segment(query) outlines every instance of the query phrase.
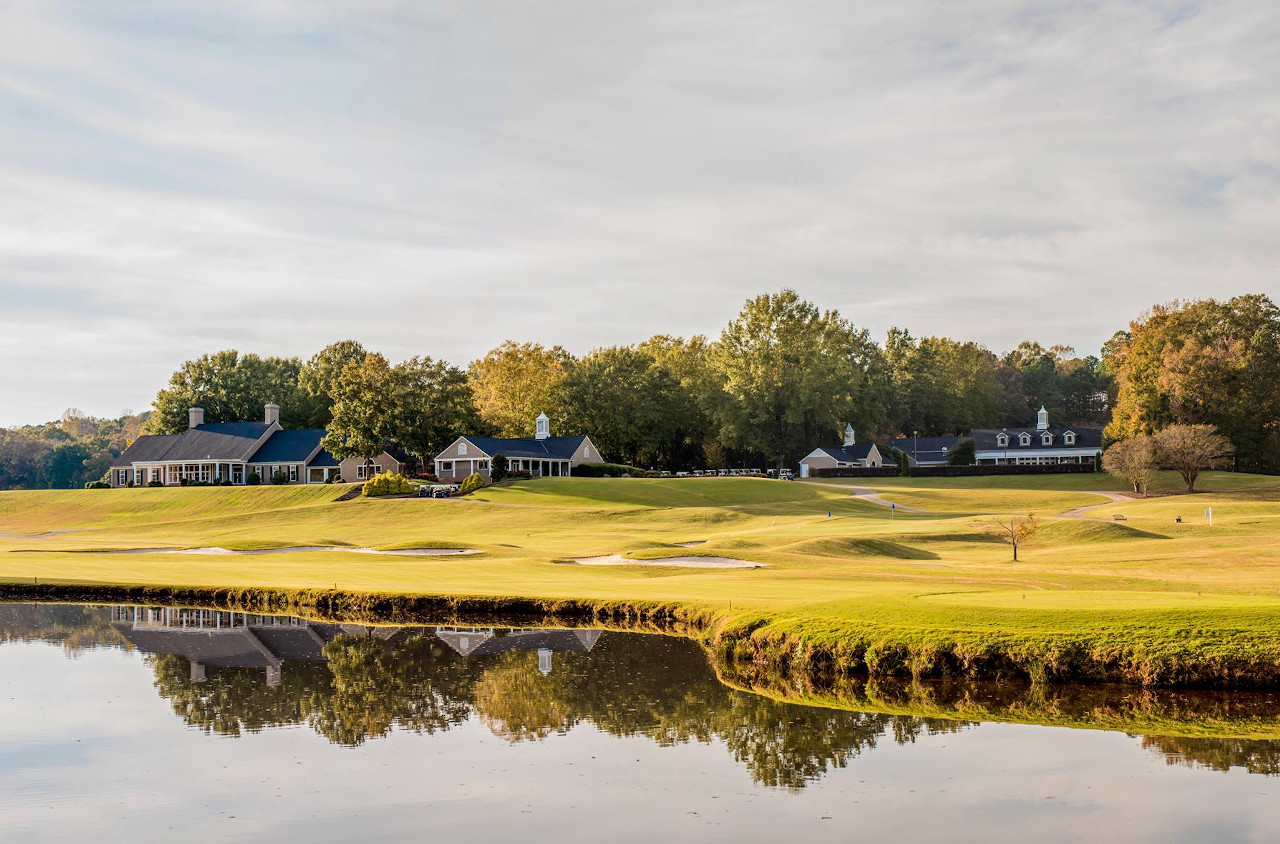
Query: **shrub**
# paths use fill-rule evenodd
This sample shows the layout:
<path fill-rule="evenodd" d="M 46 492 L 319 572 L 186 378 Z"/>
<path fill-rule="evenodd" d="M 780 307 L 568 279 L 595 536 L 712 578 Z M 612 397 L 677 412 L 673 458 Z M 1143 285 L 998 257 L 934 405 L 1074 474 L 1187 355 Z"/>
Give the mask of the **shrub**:
<path fill-rule="evenodd" d="M 505 456 L 499 453 L 492 458 L 490 472 L 492 481 L 496 483 L 505 479 L 509 473 L 509 461 Z"/>
<path fill-rule="evenodd" d="M 464 496 L 482 488 L 485 484 L 483 477 L 478 473 L 474 473 L 465 478 L 459 489 L 459 494 Z"/>
<path fill-rule="evenodd" d="M 966 437 L 958 440 L 948 455 L 948 465 L 957 466 L 964 466 L 973 465 L 976 461 L 976 444 L 974 439 Z"/>
<path fill-rule="evenodd" d="M 632 466 L 622 464 L 602 463 L 583 463 L 572 468 L 571 472 L 574 477 L 644 477 L 645 470 Z"/>
<path fill-rule="evenodd" d="M 515 472 L 509 472 L 505 478 L 506 481 L 525 480 L 532 480 L 532 474 L 526 471 L 519 471 Z"/>
<path fill-rule="evenodd" d="M 251 472 L 246 479 L 246 484 L 251 486 L 255 485 L 259 485 L 263 482 L 261 476 L 256 472 Z"/>
<path fill-rule="evenodd" d="M 278 469 L 271 475 L 270 482 L 273 485 L 284 485 L 290 483 L 289 472 L 283 469 Z"/>
<path fill-rule="evenodd" d="M 85 489 L 107 489 L 111 488 L 108 482 L 101 480 L 86 482 L 84 486 Z"/>
<path fill-rule="evenodd" d="M 158 479 L 149 481 L 146 485 L 148 487 L 157 488 L 165 486 L 164 482 Z"/>
<path fill-rule="evenodd" d="M 409 494 L 416 491 L 416 487 L 410 480 L 399 474 L 379 474 L 364 484 L 362 488 L 362 495 L 368 497 Z"/>

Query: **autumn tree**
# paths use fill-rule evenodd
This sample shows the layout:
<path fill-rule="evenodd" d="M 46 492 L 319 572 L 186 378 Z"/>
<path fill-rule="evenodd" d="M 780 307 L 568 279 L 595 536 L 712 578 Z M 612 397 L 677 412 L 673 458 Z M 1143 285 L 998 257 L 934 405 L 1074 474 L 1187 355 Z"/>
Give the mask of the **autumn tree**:
<path fill-rule="evenodd" d="M 349 362 L 343 369 L 333 389 L 334 404 L 332 421 L 322 442 L 323 447 L 340 460 L 350 457 L 372 458 L 381 453 L 396 434 L 401 411 L 401 383 L 387 359 L 381 354 L 367 353 L 361 362 Z"/>
<path fill-rule="evenodd" d="M 306 408 L 297 399 L 300 362 L 297 358 L 261 357 L 255 354 L 241 354 L 234 350 L 225 350 L 185 362 L 170 378 L 168 386 L 160 390 L 153 404 L 154 409 L 145 426 L 146 434 L 179 434 L 188 427 L 188 410 L 192 407 L 203 407 L 205 423 L 262 420 L 264 404 L 273 402 L 281 406 L 281 425 L 287 428 L 298 427 L 306 421 Z"/>
<path fill-rule="evenodd" d="M 749 301 L 739 315 L 726 327 L 711 354 L 712 365 L 721 379 L 721 391 L 715 400 L 714 415 L 724 445 L 758 452 L 780 466 L 820 443 L 847 422 L 866 430 L 880 414 L 879 398 L 869 387 L 867 374 L 879 352 L 865 330 L 856 328 L 834 311 L 821 312 L 790 289 L 774 294 L 763 294 Z"/>
<path fill-rule="evenodd" d="M 1280 465 L 1280 308 L 1267 296 L 1254 294 L 1218 301 L 1175 302 L 1155 307 L 1130 324 L 1128 331 L 1114 337 L 1105 351 L 1107 368 L 1115 372 L 1118 386 L 1115 411 L 1106 432 L 1113 439 L 1153 433 L 1169 425 L 1212 425 L 1234 445 L 1238 466 L 1268 468 Z"/>
<path fill-rule="evenodd" d="M 533 435 L 536 416 L 544 412 L 554 419 L 561 416 L 561 409 L 555 402 L 558 387 L 572 365 L 572 356 L 560 346 L 547 348 L 537 344 L 506 341 L 469 366 L 468 376 L 476 405 L 482 418 L 500 437 L 525 437 Z"/>
<path fill-rule="evenodd" d="M 1131 485 L 1134 493 L 1145 494 L 1149 483 L 1157 469 L 1155 442 L 1150 436 L 1141 435 L 1112 444 L 1103 453 L 1102 466 L 1104 471 L 1126 479 Z"/>
<path fill-rule="evenodd" d="M 1200 472 L 1217 466 L 1232 455 L 1233 448 L 1229 440 L 1221 435 L 1210 425 L 1170 425 L 1152 436 L 1156 458 L 1161 466 L 1177 471 L 1186 484 L 1188 493 L 1194 493 L 1196 481 Z"/>
<path fill-rule="evenodd" d="M 1011 514 L 1007 517 L 993 517 L 990 527 L 990 533 L 1012 547 L 1013 562 L 1017 562 L 1019 546 L 1034 536 L 1038 528 L 1038 519 L 1032 512 L 1025 515 L 1017 515 Z"/>
<path fill-rule="evenodd" d="M 424 465 L 460 434 L 478 432 L 481 424 L 467 375 L 463 370 L 449 364 L 426 357 L 412 357 L 392 369 L 394 421 L 390 438 L 420 458 Z"/>

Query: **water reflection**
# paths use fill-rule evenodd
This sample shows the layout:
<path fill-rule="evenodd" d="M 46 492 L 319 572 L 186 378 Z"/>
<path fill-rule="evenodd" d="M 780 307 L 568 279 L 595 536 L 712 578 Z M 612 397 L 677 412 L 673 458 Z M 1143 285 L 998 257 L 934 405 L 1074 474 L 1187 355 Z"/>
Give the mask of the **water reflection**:
<path fill-rule="evenodd" d="M 0 605 L 0 638 L 60 642 L 71 654 L 90 647 L 114 646 L 140 651 L 154 674 L 155 688 L 186 724 L 213 734 L 235 736 L 287 725 L 305 725 L 334 744 L 353 747 L 400 729 L 425 734 L 445 732 L 472 719 L 512 743 L 538 741 L 587 723 L 615 737 L 643 736 L 662 747 L 691 742 L 719 742 L 760 784 L 798 789 L 882 742 L 911 743 L 924 734 L 950 733 L 974 726 L 974 721 L 1023 716 L 1025 720 L 1124 729 L 1135 722 L 1171 725 L 1192 732 L 1238 723 L 1242 737 L 1277 730 L 1279 709 L 1272 695 L 1204 695 L 1101 688 L 1052 688 L 966 683 L 885 685 L 855 679 L 821 691 L 744 666 L 713 665 L 699 645 L 681 638 L 590 630 L 514 629 L 479 626 L 391 627 L 336 623 L 204 609 L 133 606 Z M 1251 738 L 1157 737 L 1143 738 L 1142 746 L 1164 755 L 1169 763 L 1222 770 L 1234 767 L 1269 776 L 1280 772 L 1280 743 Z M 825 705 L 795 705 L 789 698 Z"/>

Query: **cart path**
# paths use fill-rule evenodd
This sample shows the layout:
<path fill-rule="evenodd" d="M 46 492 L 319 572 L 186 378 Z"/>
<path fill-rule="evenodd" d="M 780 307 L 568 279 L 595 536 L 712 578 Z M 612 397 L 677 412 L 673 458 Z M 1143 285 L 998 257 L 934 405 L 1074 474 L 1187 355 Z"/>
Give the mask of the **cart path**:
<path fill-rule="evenodd" d="M 1093 510 L 1115 504 L 1130 502 L 1134 500 L 1131 496 L 1120 493 L 1105 491 L 1089 490 L 1091 491 L 1082 491 L 1088 494 L 1106 497 L 1107 501 L 1100 503 L 1083 506 L 1068 510 L 1059 514 L 1060 517 L 1078 519 L 1091 518 L 1088 514 Z"/>
<path fill-rule="evenodd" d="M 837 489 L 849 492 L 851 496 L 887 508 L 894 509 L 913 514 L 936 515 L 934 512 L 886 500 L 873 489 L 839 484 L 807 481 L 810 485 L 827 488 Z"/>

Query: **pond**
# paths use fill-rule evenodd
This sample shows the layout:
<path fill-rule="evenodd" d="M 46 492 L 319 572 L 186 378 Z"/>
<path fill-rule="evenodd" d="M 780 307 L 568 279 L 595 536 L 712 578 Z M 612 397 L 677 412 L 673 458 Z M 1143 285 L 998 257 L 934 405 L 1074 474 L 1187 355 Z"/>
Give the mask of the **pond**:
<path fill-rule="evenodd" d="M 1280 831 L 1280 743 L 1257 737 L 1280 734 L 1280 707 L 1272 695 L 1167 695 L 1137 690 L 851 689 L 826 691 L 828 707 L 777 700 L 795 689 L 715 666 L 698 644 L 674 636 L 581 629 L 498 629 L 481 624 L 399 627 L 330 623 L 209 610 L 157 607 L 0 604 L 0 841 L 197 841 L 413 842 L 450 837 L 472 841 L 1152 841 L 1276 841 Z M 1068 727 L 992 722 L 1020 717 L 1072 724 Z M 1157 725 L 1165 734 L 1138 735 L 1132 724 Z M 973 720 L 937 717 L 936 712 L 974 713 Z"/>

